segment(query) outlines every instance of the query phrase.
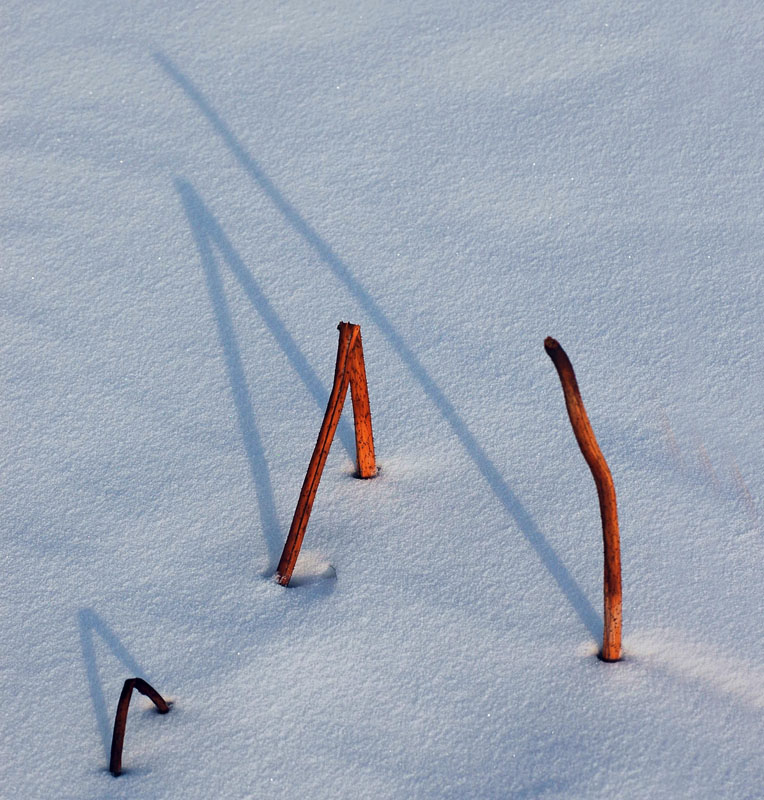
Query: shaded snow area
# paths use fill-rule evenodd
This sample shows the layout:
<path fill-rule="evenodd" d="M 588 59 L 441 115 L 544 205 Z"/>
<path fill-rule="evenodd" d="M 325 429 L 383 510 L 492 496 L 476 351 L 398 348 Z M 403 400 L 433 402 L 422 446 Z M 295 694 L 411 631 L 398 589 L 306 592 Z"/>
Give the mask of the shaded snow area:
<path fill-rule="evenodd" d="M 1 488 L 0 796 L 7 798 L 756 798 L 764 797 L 763 344 L 764 302 L 764 6 L 757 0 L 674 2 L 521 1 L 129 3 L 6 0 L 0 20 L 2 194 L 0 198 Z M 380 476 L 355 480 L 352 417 L 348 402 L 318 493 L 292 587 L 282 588 L 272 579 L 329 396 L 340 320 L 361 324 Z M 595 486 L 571 431 L 557 374 L 542 345 L 552 335 L 566 348 L 619 495 L 624 587 L 624 661 L 602 663 L 602 538 Z M 121 777 L 107 771 L 114 714 L 124 679 L 141 676 L 174 704 L 166 716 L 136 693 L 128 719 Z"/>

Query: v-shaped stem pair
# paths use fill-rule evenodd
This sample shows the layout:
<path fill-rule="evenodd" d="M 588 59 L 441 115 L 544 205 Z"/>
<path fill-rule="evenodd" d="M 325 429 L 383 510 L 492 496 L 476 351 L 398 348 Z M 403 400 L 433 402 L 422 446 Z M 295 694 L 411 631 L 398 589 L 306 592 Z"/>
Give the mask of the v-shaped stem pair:
<path fill-rule="evenodd" d="M 277 570 L 277 582 L 284 586 L 289 584 L 299 553 L 322 473 L 336 430 L 344 404 L 349 384 L 352 398 L 356 444 L 357 478 L 373 478 L 376 474 L 376 468 L 368 390 L 360 330 L 360 326 L 349 323 L 339 322 L 339 341 L 333 386 L 315 448 L 312 455 L 283 552 Z"/>

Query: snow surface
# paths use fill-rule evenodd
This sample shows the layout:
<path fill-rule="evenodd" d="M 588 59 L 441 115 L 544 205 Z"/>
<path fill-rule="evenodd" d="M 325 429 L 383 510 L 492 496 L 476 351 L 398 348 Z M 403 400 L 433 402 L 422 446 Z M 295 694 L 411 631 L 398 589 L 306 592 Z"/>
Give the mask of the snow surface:
<path fill-rule="evenodd" d="M 764 588 L 762 576 L 763 298 L 764 8 L 758 0 L 677 2 L 305 2 L 7 2 L 2 14 L 2 338 L 2 608 L 0 795 L 5 798 L 754 798 L 764 796 Z M 327 463 L 292 589 L 271 580 L 319 427 L 331 380 L 339 319 L 362 324 L 380 474 L 374 481 L 354 480 L 349 413 Z M 557 377 L 541 343 L 551 334 L 567 349 L 618 491 L 623 545 L 625 661 L 609 666 L 595 657 L 601 636 L 601 534 L 594 486 L 570 430 Z M 133 698 L 120 779 L 107 773 L 111 725 L 122 682 L 138 674 L 175 703 L 169 716 L 157 716 L 143 696 Z"/>

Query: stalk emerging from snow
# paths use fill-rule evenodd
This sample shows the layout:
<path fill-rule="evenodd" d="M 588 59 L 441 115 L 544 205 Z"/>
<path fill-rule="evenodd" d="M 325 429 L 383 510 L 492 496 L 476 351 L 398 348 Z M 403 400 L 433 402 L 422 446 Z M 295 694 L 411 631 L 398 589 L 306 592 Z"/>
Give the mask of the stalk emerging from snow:
<path fill-rule="evenodd" d="M 141 678 L 132 678 L 125 681 L 119 700 L 115 719 L 111 749 L 110 766 L 111 773 L 116 777 L 121 774 L 121 765 L 126 723 L 130 700 L 134 689 L 149 697 L 155 705 L 159 713 L 169 713 L 170 707 L 154 688 Z"/>
<path fill-rule="evenodd" d="M 562 384 L 566 406 L 575 436 L 584 457 L 593 475 L 599 499 L 604 545 L 604 622 L 603 645 L 600 657 L 607 662 L 618 661 L 621 655 L 622 604 L 620 545 L 615 488 L 610 470 L 597 442 L 586 412 L 571 363 L 564 350 L 554 338 L 547 337 L 544 343 L 545 349 L 555 366 Z"/>
<path fill-rule="evenodd" d="M 284 586 L 289 584 L 300 550 L 320 480 L 350 384 L 354 415 L 357 463 L 357 477 L 370 478 L 376 476 L 376 468 L 368 393 L 360 330 L 360 326 L 349 323 L 339 322 L 339 340 L 333 387 L 316 444 L 306 474 L 290 529 L 277 570 L 277 582 Z"/>
<path fill-rule="evenodd" d="M 356 477 L 364 479 L 374 478 L 377 473 L 374 448 L 371 416 L 366 373 L 362 344 L 360 326 L 353 326 L 357 331 L 357 339 L 351 351 L 348 365 L 350 376 L 350 388 L 353 411 L 356 446 L 357 472 Z"/>

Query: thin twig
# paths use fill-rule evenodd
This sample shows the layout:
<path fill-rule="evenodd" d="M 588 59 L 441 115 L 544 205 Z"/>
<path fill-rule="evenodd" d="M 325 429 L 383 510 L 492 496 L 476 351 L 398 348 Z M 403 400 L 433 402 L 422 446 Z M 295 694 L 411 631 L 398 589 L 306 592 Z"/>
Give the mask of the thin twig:
<path fill-rule="evenodd" d="M 150 698 L 156 707 L 159 713 L 165 714 L 170 710 L 169 706 L 154 688 L 141 678 L 132 678 L 125 681 L 119 700 L 115 719 L 111 749 L 110 770 L 115 777 L 121 775 L 121 765 L 126 723 L 133 688 Z"/>
<path fill-rule="evenodd" d="M 544 341 L 545 350 L 555 365 L 562 385 L 566 406 L 576 439 L 594 478 L 598 494 L 604 541 L 604 623 L 603 646 L 600 656 L 605 661 L 619 661 L 621 654 L 622 602 L 620 546 L 615 488 L 609 468 L 597 442 L 583 403 L 572 366 L 564 350 L 555 339 L 548 337 Z"/>
<path fill-rule="evenodd" d="M 368 479 L 375 477 L 377 473 L 374 448 L 372 424 L 361 334 L 359 328 L 356 343 L 352 350 L 349 363 L 350 383 L 356 441 L 357 473 L 358 478 Z"/>
<path fill-rule="evenodd" d="M 333 388 L 329 400 L 318 437 L 302 487 L 291 525 L 277 569 L 277 582 L 283 586 L 288 586 L 298 557 L 322 473 L 339 420 L 347 392 L 350 376 L 348 365 L 350 355 L 360 333 L 360 326 L 341 322 L 338 327 L 340 332 Z"/>

